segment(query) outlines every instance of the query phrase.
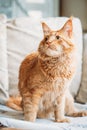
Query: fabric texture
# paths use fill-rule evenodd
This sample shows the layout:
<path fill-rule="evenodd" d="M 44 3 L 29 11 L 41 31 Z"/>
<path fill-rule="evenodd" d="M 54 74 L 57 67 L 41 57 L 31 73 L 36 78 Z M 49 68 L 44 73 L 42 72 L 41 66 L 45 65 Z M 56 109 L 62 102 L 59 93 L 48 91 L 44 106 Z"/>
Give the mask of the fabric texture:
<path fill-rule="evenodd" d="M 43 34 L 41 24 L 42 21 L 46 22 L 52 29 L 56 30 L 61 28 L 64 24 L 68 18 L 62 17 L 52 18 L 42 19 L 36 20 L 38 19 L 33 19 L 26 17 L 24 18 L 20 18 L 13 20 L 9 22 L 8 23 L 7 31 L 8 43 L 8 47 L 7 45 L 8 51 L 8 62 L 9 80 L 9 91 L 10 95 L 14 95 L 18 93 L 17 89 L 18 79 L 19 67 L 21 63 L 25 56 L 32 52 L 36 51 L 40 42 L 43 37 Z M 78 91 L 81 79 L 81 75 L 82 53 L 82 32 L 80 20 L 78 18 L 74 18 L 73 21 L 73 28 L 74 36 L 75 40 L 74 40 L 77 47 L 78 58 L 78 65 L 76 75 L 72 82 L 71 86 L 70 87 L 71 93 L 72 91 L 73 96 L 76 96 L 77 92 Z"/>
<path fill-rule="evenodd" d="M 28 33 L 23 30 L 20 30 L 20 28 L 16 28 L 15 26 L 11 26 L 9 25 L 7 29 L 7 38 L 8 44 L 7 48 L 8 52 L 8 65 L 9 79 L 10 83 L 9 81 L 9 94 L 12 95 L 17 95 L 18 93 L 18 79 L 19 67 L 22 61 L 25 57 L 27 55 L 30 53 L 35 51 L 38 47 L 39 41 L 39 37 L 38 35 L 34 35 L 32 31 L 32 33 L 30 32 Z"/>
<path fill-rule="evenodd" d="M 6 37 L 7 37 L 6 34 L 7 36 L 6 31 L 6 16 L 4 15 L 0 15 L 0 103 L 4 104 L 6 100 L 8 97 L 8 71 L 7 56 L 7 44 Z"/>
<path fill-rule="evenodd" d="M 83 50 L 83 59 L 82 72 L 82 79 L 80 88 L 78 94 L 76 98 L 76 101 L 83 103 L 87 103 L 87 33 L 84 33 L 83 38 L 84 42 L 83 47 L 84 52 Z"/>
<path fill-rule="evenodd" d="M 87 117 L 66 117 L 68 118 L 72 121 L 69 123 L 58 123 L 54 122 L 54 118 L 52 119 L 36 119 L 36 121 L 32 123 L 33 122 L 24 121 L 23 118 L 23 113 L 21 112 L 15 111 L 5 106 L 1 105 L 0 106 L 0 123 L 4 125 L 5 126 L 12 128 L 15 128 L 27 130 L 87 130 Z M 87 105 L 84 105 L 78 104 L 76 102 L 75 106 L 80 110 L 87 110 Z"/>

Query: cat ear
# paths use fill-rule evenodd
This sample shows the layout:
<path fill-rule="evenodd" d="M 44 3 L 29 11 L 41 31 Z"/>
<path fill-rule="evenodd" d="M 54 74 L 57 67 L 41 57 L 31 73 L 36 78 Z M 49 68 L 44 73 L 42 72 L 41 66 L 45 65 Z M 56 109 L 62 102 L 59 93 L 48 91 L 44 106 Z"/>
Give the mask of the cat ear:
<path fill-rule="evenodd" d="M 72 37 L 72 32 L 73 28 L 72 23 L 72 17 L 70 18 L 69 19 L 64 25 L 62 29 L 62 31 L 64 34 L 66 36 L 70 38 Z"/>
<path fill-rule="evenodd" d="M 45 36 L 50 34 L 51 30 L 48 26 L 49 25 L 46 25 L 43 21 L 42 23 L 42 27 L 44 35 Z"/>

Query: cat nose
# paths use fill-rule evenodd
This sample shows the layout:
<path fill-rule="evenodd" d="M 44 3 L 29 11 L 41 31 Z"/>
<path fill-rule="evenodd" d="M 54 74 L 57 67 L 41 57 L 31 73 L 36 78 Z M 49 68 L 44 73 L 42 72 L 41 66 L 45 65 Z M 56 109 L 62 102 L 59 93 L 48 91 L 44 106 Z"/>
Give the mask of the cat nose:
<path fill-rule="evenodd" d="M 45 42 L 49 45 L 51 44 L 51 41 L 49 41 Z"/>

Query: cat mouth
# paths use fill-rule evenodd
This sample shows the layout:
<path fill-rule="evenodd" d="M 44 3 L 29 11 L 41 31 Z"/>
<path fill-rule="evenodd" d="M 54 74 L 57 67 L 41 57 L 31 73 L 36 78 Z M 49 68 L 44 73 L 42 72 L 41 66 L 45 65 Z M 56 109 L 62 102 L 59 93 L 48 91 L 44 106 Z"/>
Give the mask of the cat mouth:
<path fill-rule="evenodd" d="M 46 51 L 45 51 L 48 56 L 55 56 L 53 57 L 60 55 L 62 53 L 62 49 L 63 49 L 60 45 L 56 46 L 52 45 L 50 45 L 46 47 Z"/>
<path fill-rule="evenodd" d="M 50 45 L 46 48 L 49 49 L 50 49 L 54 51 L 57 51 L 57 48 L 55 46 L 51 45 Z"/>
<path fill-rule="evenodd" d="M 54 57 L 59 55 L 61 53 L 59 52 L 56 50 L 55 50 L 48 48 L 46 52 L 47 55 L 50 56 L 54 56 Z"/>

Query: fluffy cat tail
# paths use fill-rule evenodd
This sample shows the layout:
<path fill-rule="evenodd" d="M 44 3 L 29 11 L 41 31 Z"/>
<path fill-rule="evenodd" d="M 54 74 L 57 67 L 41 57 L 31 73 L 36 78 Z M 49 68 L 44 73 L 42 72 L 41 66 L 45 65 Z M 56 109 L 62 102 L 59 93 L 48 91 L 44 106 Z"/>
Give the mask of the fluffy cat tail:
<path fill-rule="evenodd" d="M 18 111 L 22 111 L 22 100 L 21 96 L 15 96 L 17 97 L 10 96 L 6 103 L 6 107 L 7 106 L 13 109 Z"/>

